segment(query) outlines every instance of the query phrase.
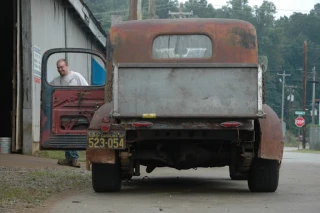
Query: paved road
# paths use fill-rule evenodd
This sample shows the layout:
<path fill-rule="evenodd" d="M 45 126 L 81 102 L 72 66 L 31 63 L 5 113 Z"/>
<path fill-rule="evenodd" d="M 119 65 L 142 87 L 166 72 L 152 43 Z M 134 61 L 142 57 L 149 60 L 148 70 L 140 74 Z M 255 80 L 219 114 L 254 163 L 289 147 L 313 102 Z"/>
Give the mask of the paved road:
<path fill-rule="evenodd" d="M 178 213 L 200 213 L 210 212 L 225 213 L 234 212 L 238 213 L 277 212 L 317 213 L 320 212 L 320 154 L 310 154 L 289 152 L 285 152 L 283 163 L 280 174 L 280 180 L 278 190 L 274 193 L 252 193 L 248 190 L 247 181 L 234 181 L 229 179 L 228 167 L 208 169 L 203 169 L 183 171 L 179 171 L 165 168 L 161 169 L 157 169 L 146 177 L 142 176 L 129 182 L 125 182 L 121 192 L 112 194 L 103 194 L 96 193 L 91 189 L 86 189 L 75 194 L 60 200 L 50 209 L 49 213 L 59 213 L 63 212 L 74 213 L 90 212 L 109 213 L 151 213 L 155 212 Z"/>

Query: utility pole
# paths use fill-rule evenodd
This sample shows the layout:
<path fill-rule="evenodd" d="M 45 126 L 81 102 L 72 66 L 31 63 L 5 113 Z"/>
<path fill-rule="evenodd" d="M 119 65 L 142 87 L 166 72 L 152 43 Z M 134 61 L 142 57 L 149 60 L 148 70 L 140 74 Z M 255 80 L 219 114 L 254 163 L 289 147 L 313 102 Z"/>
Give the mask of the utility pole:
<path fill-rule="evenodd" d="M 283 73 L 283 74 L 276 73 L 278 74 L 276 75 L 282 76 L 282 104 L 281 117 L 281 121 L 282 125 L 283 125 L 284 105 L 284 93 L 285 81 L 285 77 L 287 76 L 291 76 L 291 74 L 285 74 L 285 70 Z"/>
<path fill-rule="evenodd" d="M 187 15 L 191 16 L 193 15 L 193 11 L 189 12 L 182 12 L 183 7 L 183 3 L 180 3 L 180 5 L 179 12 L 173 12 L 169 11 L 169 15 L 171 15 L 174 19 L 176 15 L 177 16 L 180 18 L 186 18 Z"/>
<path fill-rule="evenodd" d="M 303 110 L 305 113 L 306 107 L 306 83 L 307 67 L 307 41 L 304 41 L 304 64 L 303 81 Z M 305 124 L 302 128 L 303 140 L 303 149 L 307 148 L 306 147 L 306 126 Z M 304 115 L 303 117 L 305 117 Z"/>
<path fill-rule="evenodd" d="M 155 0 L 149 0 L 149 7 L 148 9 L 149 19 L 155 19 L 156 13 L 156 4 Z"/>
<path fill-rule="evenodd" d="M 290 93 L 289 97 L 289 101 L 288 114 L 288 123 L 289 127 L 291 127 L 291 123 L 292 123 L 290 119 L 291 109 L 293 100 L 292 98 L 293 96 L 292 91 L 293 93 L 293 88 L 297 88 L 297 86 L 287 85 L 284 86 L 288 88 L 289 88 Z"/>
<path fill-rule="evenodd" d="M 137 20 L 142 20 L 142 14 L 141 10 L 142 4 L 142 0 L 137 0 Z"/>
<path fill-rule="evenodd" d="M 313 83 L 312 99 L 312 124 L 315 124 L 315 84 L 319 82 L 317 81 L 316 80 L 316 70 L 314 66 L 312 70 L 313 72 L 312 71 L 313 75 L 313 80 L 309 82 Z"/>
<path fill-rule="evenodd" d="M 318 103 L 318 108 L 319 106 L 318 113 L 318 125 L 320 125 L 320 99 L 316 99 L 315 102 Z"/>
<path fill-rule="evenodd" d="M 130 0 L 129 16 L 128 20 L 137 20 L 138 16 L 137 18 L 137 8 L 138 10 L 137 6 L 138 0 Z"/>

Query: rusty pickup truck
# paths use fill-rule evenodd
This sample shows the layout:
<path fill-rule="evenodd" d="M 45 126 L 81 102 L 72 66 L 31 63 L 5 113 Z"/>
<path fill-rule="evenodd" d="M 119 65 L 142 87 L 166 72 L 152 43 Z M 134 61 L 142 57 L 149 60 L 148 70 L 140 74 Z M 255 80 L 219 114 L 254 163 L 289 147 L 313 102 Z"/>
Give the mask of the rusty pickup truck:
<path fill-rule="evenodd" d="M 46 61 L 51 54 L 65 52 L 82 52 L 101 58 L 105 62 L 106 74 L 106 83 L 101 86 L 75 87 L 55 87 L 44 81 L 42 85 L 41 150 L 64 150 L 71 149 L 86 150 L 86 168 L 92 171 L 92 179 L 93 189 L 97 192 L 112 192 L 121 190 L 122 181 L 140 175 L 140 169 L 145 168 L 148 173 L 160 167 L 168 167 L 179 170 L 185 170 L 202 167 L 211 168 L 214 176 L 214 167 L 228 167 L 231 180 L 247 180 L 249 190 L 253 192 L 275 192 L 278 186 L 279 174 L 283 153 L 283 142 L 281 121 L 271 107 L 265 103 L 264 76 L 265 70 L 258 60 L 258 48 L 256 31 L 253 25 L 245 21 L 230 19 L 207 19 L 187 18 L 189 19 L 141 20 L 126 21 L 112 26 L 109 31 L 106 47 L 106 54 L 91 50 L 72 48 L 63 48 L 48 50 L 43 57 L 43 80 L 47 77 Z M 76 124 L 82 121 L 82 126 Z"/>

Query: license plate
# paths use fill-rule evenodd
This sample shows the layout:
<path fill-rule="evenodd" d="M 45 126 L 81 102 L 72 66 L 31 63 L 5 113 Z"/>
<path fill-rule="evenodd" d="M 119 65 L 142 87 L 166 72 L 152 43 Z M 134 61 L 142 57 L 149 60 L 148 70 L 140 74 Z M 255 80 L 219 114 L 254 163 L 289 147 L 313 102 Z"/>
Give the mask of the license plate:
<path fill-rule="evenodd" d="M 89 148 L 99 148 L 118 149 L 124 149 L 126 148 L 125 133 L 121 132 L 111 132 L 109 133 L 88 133 L 88 137 L 87 146 Z"/>

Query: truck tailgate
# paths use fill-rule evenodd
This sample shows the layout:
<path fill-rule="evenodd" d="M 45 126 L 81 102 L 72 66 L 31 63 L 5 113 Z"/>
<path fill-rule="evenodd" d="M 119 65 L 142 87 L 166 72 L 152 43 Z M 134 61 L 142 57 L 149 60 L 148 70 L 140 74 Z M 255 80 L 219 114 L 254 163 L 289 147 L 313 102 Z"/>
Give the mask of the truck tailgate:
<path fill-rule="evenodd" d="M 260 74 L 261 70 L 256 66 L 226 67 L 195 67 L 191 66 L 187 67 L 134 67 L 126 66 L 117 68 L 114 81 L 117 82 L 113 91 L 115 104 L 114 115 L 120 117 L 140 117 L 146 114 L 152 114 L 158 117 L 261 117 L 262 99 L 262 84 Z"/>

